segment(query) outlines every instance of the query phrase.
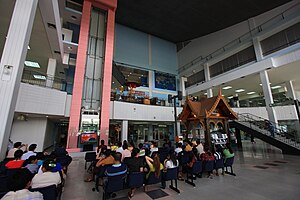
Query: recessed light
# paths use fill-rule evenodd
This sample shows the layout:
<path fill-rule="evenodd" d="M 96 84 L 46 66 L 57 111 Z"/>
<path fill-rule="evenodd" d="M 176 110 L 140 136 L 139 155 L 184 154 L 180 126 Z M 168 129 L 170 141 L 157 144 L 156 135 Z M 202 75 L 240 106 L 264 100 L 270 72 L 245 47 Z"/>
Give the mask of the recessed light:
<path fill-rule="evenodd" d="M 253 90 L 252 92 L 249 92 L 246 94 L 250 95 L 255 93 Z"/>
<path fill-rule="evenodd" d="M 132 74 L 131 71 L 130 74 Z"/>
<path fill-rule="evenodd" d="M 31 49 L 29 45 L 28 45 L 27 49 L 30 50 Z"/>
<path fill-rule="evenodd" d="M 47 118 L 50 116 L 46 115 L 46 119 Z"/>
<path fill-rule="evenodd" d="M 234 91 L 238 93 L 240 92 L 244 92 L 246 90 L 242 89 L 238 89 Z"/>
<path fill-rule="evenodd" d="M 44 80 L 46 80 L 46 77 L 42 75 L 33 75 L 35 79 Z"/>
<path fill-rule="evenodd" d="M 277 89 L 283 87 L 281 86 L 277 85 L 279 86 L 274 86 L 270 88 L 272 89 Z"/>
<path fill-rule="evenodd" d="M 112 83 L 114 84 L 116 82 L 113 81 Z"/>
<path fill-rule="evenodd" d="M 141 75 L 142 77 L 144 76 L 142 75 Z"/>
<path fill-rule="evenodd" d="M 39 63 L 30 61 L 25 61 L 24 63 L 27 67 L 40 68 L 40 67 Z"/>
<path fill-rule="evenodd" d="M 232 88 L 232 86 L 227 86 L 222 88 L 225 90 L 227 90 Z"/>

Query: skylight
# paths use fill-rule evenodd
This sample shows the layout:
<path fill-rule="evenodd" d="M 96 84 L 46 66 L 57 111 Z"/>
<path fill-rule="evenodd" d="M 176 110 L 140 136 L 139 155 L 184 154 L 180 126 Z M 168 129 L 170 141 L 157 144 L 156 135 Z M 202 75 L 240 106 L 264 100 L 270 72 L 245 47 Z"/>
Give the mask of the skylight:
<path fill-rule="evenodd" d="M 46 80 L 46 77 L 42 75 L 33 75 L 35 79 L 44 80 Z"/>
<path fill-rule="evenodd" d="M 30 61 L 25 61 L 24 63 L 27 67 L 40 68 L 40 67 L 39 63 Z"/>
<path fill-rule="evenodd" d="M 227 86 L 222 88 L 225 90 L 227 90 L 232 88 L 232 86 Z"/>
<path fill-rule="evenodd" d="M 244 92 L 246 90 L 242 89 L 238 89 L 234 91 L 238 93 L 240 92 Z"/>
<path fill-rule="evenodd" d="M 253 90 L 252 92 L 249 92 L 246 94 L 250 95 L 255 93 Z"/>

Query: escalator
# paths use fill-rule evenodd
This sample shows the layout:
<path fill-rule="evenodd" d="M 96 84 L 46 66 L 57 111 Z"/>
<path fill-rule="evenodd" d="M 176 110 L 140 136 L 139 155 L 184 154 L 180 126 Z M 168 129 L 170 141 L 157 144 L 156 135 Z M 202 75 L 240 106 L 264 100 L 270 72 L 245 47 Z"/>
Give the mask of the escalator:
<path fill-rule="evenodd" d="M 283 154 L 300 155 L 300 144 L 297 131 L 289 129 L 290 130 L 284 130 L 277 124 L 272 123 L 274 127 L 270 130 L 265 126 L 265 122 L 269 120 L 267 120 L 262 118 L 248 113 L 239 114 L 239 119 L 235 121 L 230 121 L 228 125 L 232 128 L 236 128 L 254 136 L 255 137 L 280 149 L 281 149 Z M 271 135 L 274 134 L 274 136 Z"/>

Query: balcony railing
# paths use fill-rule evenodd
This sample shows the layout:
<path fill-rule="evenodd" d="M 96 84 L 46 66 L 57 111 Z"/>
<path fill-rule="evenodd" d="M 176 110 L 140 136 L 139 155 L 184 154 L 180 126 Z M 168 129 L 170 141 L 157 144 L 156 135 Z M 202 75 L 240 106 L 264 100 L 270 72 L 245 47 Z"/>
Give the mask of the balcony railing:
<path fill-rule="evenodd" d="M 60 78 L 54 77 L 47 77 L 47 75 L 37 71 L 33 70 L 24 69 L 23 72 L 21 82 L 44 87 L 56 89 L 62 91 L 66 91 L 67 87 L 67 83 L 66 80 Z"/>

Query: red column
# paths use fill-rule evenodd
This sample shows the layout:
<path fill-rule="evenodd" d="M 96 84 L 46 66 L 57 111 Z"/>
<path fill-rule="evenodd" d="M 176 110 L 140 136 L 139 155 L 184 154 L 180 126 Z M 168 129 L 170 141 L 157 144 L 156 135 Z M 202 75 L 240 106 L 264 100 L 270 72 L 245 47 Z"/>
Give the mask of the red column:
<path fill-rule="evenodd" d="M 111 87 L 112 71 L 113 50 L 114 46 L 114 42 L 115 20 L 115 11 L 111 9 L 108 9 L 107 23 L 106 40 L 105 57 L 104 66 L 103 83 L 101 112 L 100 123 L 100 139 L 106 140 L 105 141 L 106 145 L 108 141 L 109 127 L 110 104 Z"/>
<path fill-rule="evenodd" d="M 79 41 L 77 55 L 75 73 L 74 79 L 74 83 L 72 99 L 70 114 L 69 127 L 68 133 L 67 148 L 72 150 L 70 151 L 80 151 L 77 147 L 78 138 L 77 134 L 78 132 L 81 112 L 82 98 L 84 79 L 86 60 L 87 55 L 86 55 L 88 44 L 88 38 L 90 22 L 90 17 L 92 6 L 92 2 L 88 0 L 85 0 L 83 4 L 81 23 Z"/>

